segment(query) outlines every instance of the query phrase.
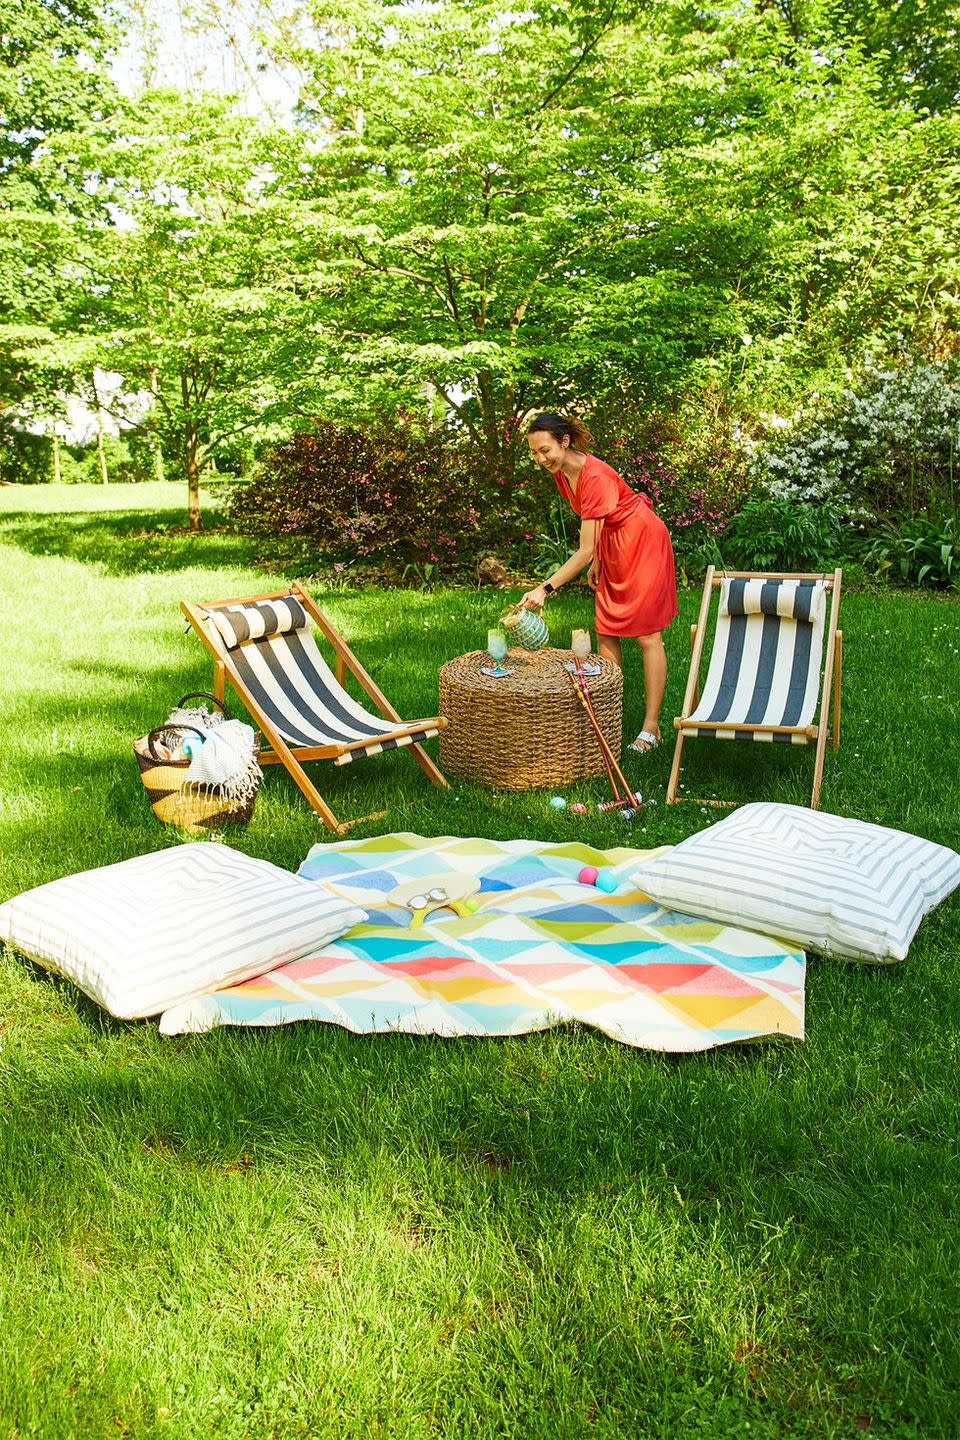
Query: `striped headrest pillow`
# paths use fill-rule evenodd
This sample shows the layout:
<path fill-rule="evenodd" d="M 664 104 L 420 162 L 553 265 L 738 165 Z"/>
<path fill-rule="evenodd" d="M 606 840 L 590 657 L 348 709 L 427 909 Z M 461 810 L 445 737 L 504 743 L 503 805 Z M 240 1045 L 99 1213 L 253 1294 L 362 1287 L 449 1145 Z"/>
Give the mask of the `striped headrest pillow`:
<path fill-rule="evenodd" d="M 154 1015 L 176 1004 L 312 955 L 367 917 L 362 909 L 302 878 L 218 843 L 196 841 L 46 883 L 0 905 L 0 937 L 41 965 L 66 977 L 113 1015 L 125 1019 Z"/>
<path fill-rule="evenodd" d="M 960 856 L 953 850 L 905 832 L 787 804 L 755 803 L 738 808 L 730 817 L 695 834 L 634 872 L 631 878 L 640 890 L 668 908 L 789 940 L 819 952 L 847 958 L 882 962 L 904 959 L 921 919 L 960 884 Z"/>
<path fill-rule="evenodd" d="M 793 581 L 734 578 L 721 581 L 720 614 L 728 616 L 771 615 L 803 621 L 814 621 L 823 613 L 825 606 L 825 593 L 823 582 L 809 580 Z"/>
<path fill-rule="evenodd" d="M 256 640 L 308 627 L 308 618 L 302 605 L 292 594 L 282 598 L 250 604 L 207 609 L 205 613 L 213 623 L 227 648 L 231 649 L 248 640 Z"/>

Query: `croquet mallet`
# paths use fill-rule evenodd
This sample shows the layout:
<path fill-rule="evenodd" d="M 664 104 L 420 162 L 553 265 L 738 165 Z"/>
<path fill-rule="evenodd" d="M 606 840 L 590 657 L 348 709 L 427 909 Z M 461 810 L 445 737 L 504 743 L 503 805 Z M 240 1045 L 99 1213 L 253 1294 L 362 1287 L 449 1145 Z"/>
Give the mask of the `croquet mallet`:
<path fill-rule="evenodd" d="M 567 670 L 576 693 L 587 714 L 588 720 L 595 734 L 607 772 L 614 798 L 611 802 L 605 802 L 598 806 L 601 811 L 624 807 L 634 808 L 643 803 L 639 792 L 633 792 L 621 769 L 603 732 L 594 708 L 585 676 L 578 664 L 575 671 Z"/>

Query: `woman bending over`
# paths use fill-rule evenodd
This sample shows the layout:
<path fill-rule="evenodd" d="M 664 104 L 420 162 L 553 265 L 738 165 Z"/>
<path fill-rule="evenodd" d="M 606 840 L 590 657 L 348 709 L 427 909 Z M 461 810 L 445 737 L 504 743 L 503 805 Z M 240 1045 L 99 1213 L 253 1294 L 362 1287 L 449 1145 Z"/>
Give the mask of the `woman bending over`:
<path fill-rule="evenodd" d="M 595 594 L 595 627 L 600 655 L 622 667 L 621 640 L 635 636 L 642 652 L 645 701 L 643 728 L 629 749 L 642 753 L 654 750 L 661 742 L 659 719 L 668 668 L 661 634 L 677 614 L 674 556 L 669 533 L 646 497 L 632 491 L 615 470 L 590 452 L 593 437 L 581 422 L 555 413 L 541 413 L 530 423 L 527 439 L 533 459 L 552 473 L 556 486 L 581 521 L 578 550 L 546 581 L 525 594 L 520 603 L 526 608 L 540 610 L 547 596 L 589 567 L 588 581 Z"/>

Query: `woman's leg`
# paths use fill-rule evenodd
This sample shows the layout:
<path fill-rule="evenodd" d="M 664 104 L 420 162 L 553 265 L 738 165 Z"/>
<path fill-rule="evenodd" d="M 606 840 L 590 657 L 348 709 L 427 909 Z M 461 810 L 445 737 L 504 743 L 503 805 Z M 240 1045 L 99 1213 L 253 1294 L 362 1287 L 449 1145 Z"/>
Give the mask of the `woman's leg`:
<path fill-rule="evenodd" d="M 598 652 L 602 658 L 610 661 L 622 669 L 622 661 L 621 642 L 620 637 L 597 634 L 597 640 Z"/>
<path fill-rule="evenodd" d="M 645 696 L 645 710 L 642 730 L 661 739 L 659 717 L 665 690 L 667 675 L 667 660 L 661 631 L 648 635 L 636 637 L 642 654 Z M 638 738 L 633 744 L 644 751 L 653 747 Z"/>
<path fill-rule="evenodd" d="M 655 736 L 659 742 L 661 736 L 659 717 L 665 690 L 667 674 L 667 660 L 661 632 L 656 632 L 650 635 L 637 637 L 642 656 L 644 674 L 645 710 L 642 730 Z M 600 656 L 622 668 L 621 637 L 597 634 L 597 643 Z M 633 742 L 638 749 L 645 750 L 652 748 L 649 743 L 638 741 Z"/>

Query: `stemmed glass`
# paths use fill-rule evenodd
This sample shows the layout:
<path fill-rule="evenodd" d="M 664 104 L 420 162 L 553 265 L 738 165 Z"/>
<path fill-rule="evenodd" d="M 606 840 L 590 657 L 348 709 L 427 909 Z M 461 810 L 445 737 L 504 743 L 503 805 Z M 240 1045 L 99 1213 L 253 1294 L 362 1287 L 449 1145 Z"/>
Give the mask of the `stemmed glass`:
<path fill-rule="evenodd" d="M 582 668 L 585 661 L 589 658 L 592 648 L 590 632 L 585 630 L 577 629 L 572 632 L 571 641 L 571 649 L 578 668 Z"/>
<path fill-rule="evenodd" d="M 490 673 L 497 676 L 507 675 L 511 672 L 503 667 L 502 662 L 508 652 L 508 645 L 506 637 L 500 629 L 489 629 L 487 635 L 487 650 L 494 663 L 493 669 Z"/>

